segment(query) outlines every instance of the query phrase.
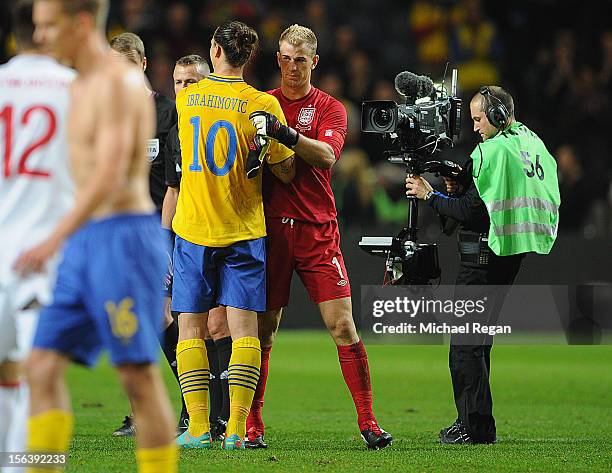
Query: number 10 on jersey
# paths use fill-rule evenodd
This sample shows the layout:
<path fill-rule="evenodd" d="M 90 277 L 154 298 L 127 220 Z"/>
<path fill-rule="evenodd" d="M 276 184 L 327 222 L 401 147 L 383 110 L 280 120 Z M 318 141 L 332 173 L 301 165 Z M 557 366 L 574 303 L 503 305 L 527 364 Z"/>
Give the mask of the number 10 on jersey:
<path fill-rule="evenodd" d="M 224 120 L 220 120 L 213 123 L 207 133 L 205 143 L 205 160 L 208 170 L 217 176 L 224 176 L 228 174 L 235 162 L 237 153 L 237 135 L 234 126 L 231 122 Z M 193 172 L 203 172 L 202 166 L 199 162 L 199 142 L 201 122 L 200 116 L 195 116 L 190 118 L 190 124 L 193 126 L 192 161 L 188 169 Z M 227 132 L 229 144 L 228 145 L 227 155 L 223 166 L 219 167 L 215 160 L 215 145 L 218 133 L 222 128 Z"/>

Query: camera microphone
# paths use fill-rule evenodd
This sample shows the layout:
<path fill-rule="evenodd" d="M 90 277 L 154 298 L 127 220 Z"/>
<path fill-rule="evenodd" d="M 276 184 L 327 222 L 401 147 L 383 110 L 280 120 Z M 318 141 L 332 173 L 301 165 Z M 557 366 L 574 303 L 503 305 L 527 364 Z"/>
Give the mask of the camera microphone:
<path fill-rule="evenodd" d="M 407 101 L 413 102 L 417 99 L 429 96 L 434 90 L 434 85 L 432 80 L 428 77 L 424 75 L 418 75 L 408 71 L 404 71 L 396 75 L 395 80 L 395 88 L 398 93 L 406 97 Z"/>

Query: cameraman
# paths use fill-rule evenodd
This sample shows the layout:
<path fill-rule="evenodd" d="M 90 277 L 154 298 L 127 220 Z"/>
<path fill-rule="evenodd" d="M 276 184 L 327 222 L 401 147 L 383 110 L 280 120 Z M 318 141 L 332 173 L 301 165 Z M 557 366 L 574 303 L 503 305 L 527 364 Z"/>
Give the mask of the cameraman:
<path fill-rule="evenodd" d="M 459 234 L 460 268 L 456 282 L 457 286 L 481 285 L 510 286 L 514 282 L 526 252 L 548 254 L 556 238 L 558 223 L 558 210 L 560 202 L 555 161 L 537 135 L 515 119 L 513 98 L 499 86 L 484 87 L 471 99 L 470 110 L 475 130 L 483 139 L 474 150 L 462 176 L 455 179 L 445 178 L 447 194 L 436 192 L 424 178 L 414 175 L 406 179 L 406 194 L 426 201 L 443 219 L 448 218 L 458 221 L 463 226 Z M 450 427 L 440 430 L 440 443 L 468 444 L 479 443 L 494 443 L 496 439 L 495 421 L 492 414 L 492 398 L 489 384 L 491 337 L 475 344 L 466 344 L 456 337 L 451 339 L 449 363 L 458 418 Z M 491 317 L 495 317 L 500 309 L 505 293 L 503 289 L 491 312 Z"/>

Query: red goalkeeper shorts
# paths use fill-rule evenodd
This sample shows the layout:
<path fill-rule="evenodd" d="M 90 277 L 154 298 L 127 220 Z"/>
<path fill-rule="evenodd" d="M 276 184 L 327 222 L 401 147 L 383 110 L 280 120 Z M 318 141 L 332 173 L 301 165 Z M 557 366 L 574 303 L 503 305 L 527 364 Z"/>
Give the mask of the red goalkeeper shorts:
<path fill-rule="evenodd" d="M 324 224 L 317 224 L 301 222 L 288 218 L 270 218 L 266 220 L 267 232 L 267 288 L 267 310 L 279 309 L 288 305 L 292 275 L 296 271 L 314 303 L 318 303 L 351 296 L 350 284 L 340 248 L 340 236 L 337 221 L 333 220 Z"/>

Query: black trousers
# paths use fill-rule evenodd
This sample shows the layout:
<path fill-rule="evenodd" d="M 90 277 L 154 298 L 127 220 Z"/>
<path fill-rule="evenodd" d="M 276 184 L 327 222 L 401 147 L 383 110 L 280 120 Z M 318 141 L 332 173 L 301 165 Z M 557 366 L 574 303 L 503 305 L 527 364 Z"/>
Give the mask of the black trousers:
<path fill-rule="evenodd" d="M 474 344 L 464 344 L 465 341 L 452 336 L 449 354 L 449 364 L 458 419 L 462 421 L 467 428 L 469 434 L 477 442 L 489 442 L 496 438 L 495 420 L 492 412 L 493 404 L 489 382 L 491 368 L 490 357 L 492 345 L 492 338 L 483 336 L 482 340 Z M 480 285 L 511 286 L 519 271 L 524 254 L 502 257 L 492 254 L 486 267 L 473 267 L 461 264 L 456 285 Z M 494 321 L 501 310 L 507 291 L 500 289 L 495 295 L 495 302 L 490 310 L 489 320 Z"/>

